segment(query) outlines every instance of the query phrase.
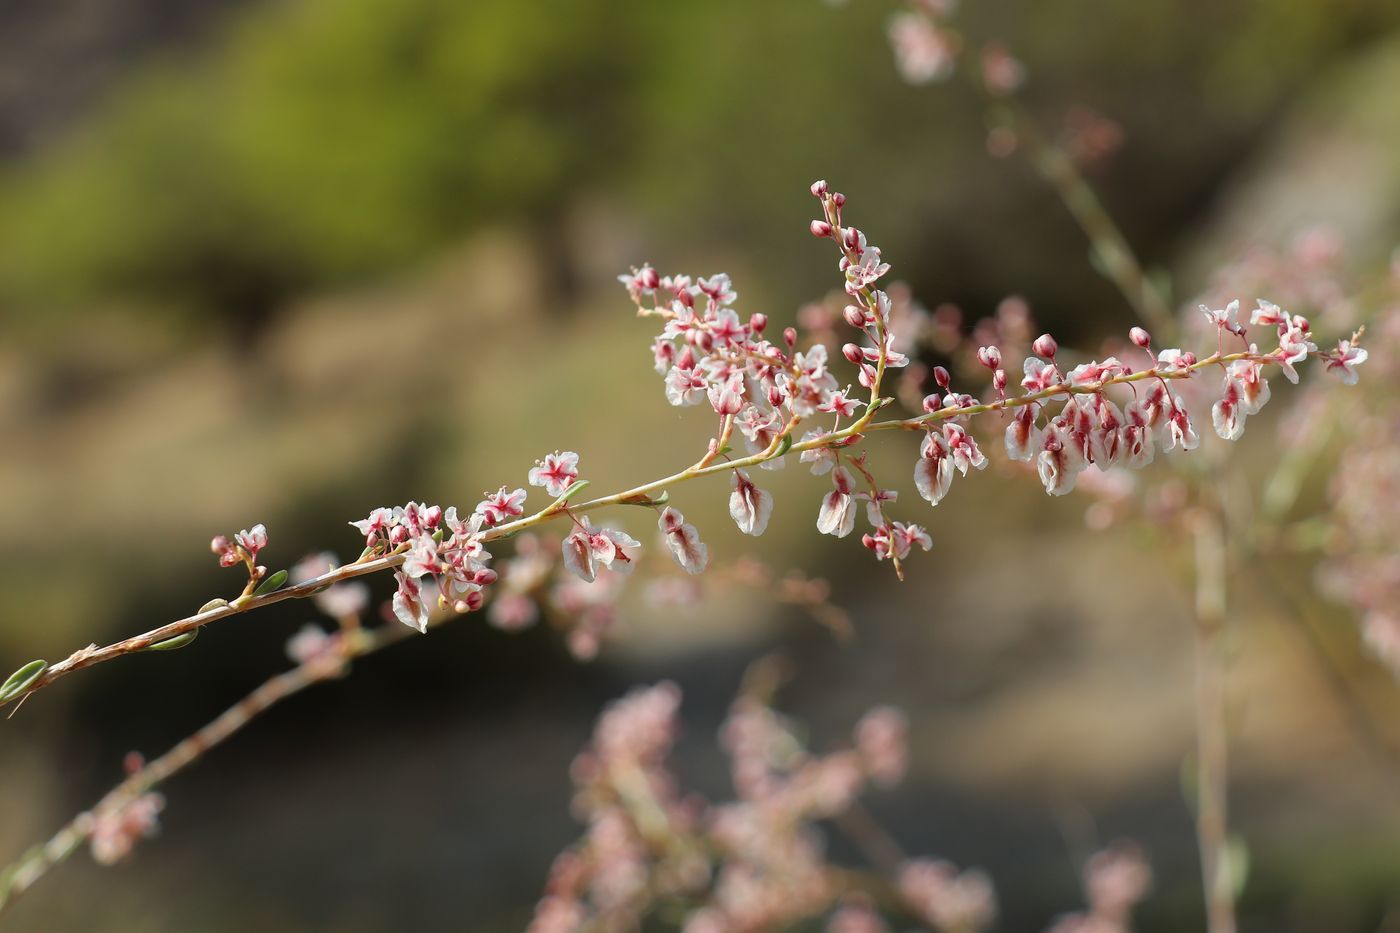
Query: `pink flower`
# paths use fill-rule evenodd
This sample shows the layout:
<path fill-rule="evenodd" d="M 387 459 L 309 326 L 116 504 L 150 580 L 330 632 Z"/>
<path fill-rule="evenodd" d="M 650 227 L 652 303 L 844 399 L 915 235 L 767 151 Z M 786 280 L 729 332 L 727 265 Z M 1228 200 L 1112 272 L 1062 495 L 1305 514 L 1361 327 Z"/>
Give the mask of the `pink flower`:
<path fill-rule="evenodd" d="M 1256 309 L 1251 312 L 1250 323 L 1258 325 L 1275 326 L 1286 326 L 1290 320 L 1290 316 L 1277 305 L 1263 299 L 1258 299 Z"/>
<path fill-rule="evenodd" d="M 129 856 L 140 839 L 152 836 L 158 831 L 157 816 L 164 807 L 164 797 L 155 793 L 144 793 L 117 806 L 99 810 L 95 813 L 89 841 L 93 859 L 103 865 L 117 864 Z"/>
<path fill-rule="evenodd" d="M 894 707 L 885 706 L 873 709 L 866 713 L 857 724 L 855 731 L 856 747 L 871 778 L 878 784 L 889 786 L 899 783 L 906 771 L 908 758 L 908 722 L 903 713 Z"/>
<path fill-rule="evenodd" d="M 429 612 L 423 596 L 423 591 L 420 582 L 406 573 L 396 571 L 395 578 L 398 584 L 398 588 L 393 597 L 391 603 L 393 613 L 402 623 L 425 633 L 429 620 Z"/>
<path fill-rule="evenodd" d="M 496 493 L 487 495 L 476 507 L 475 512 L 483 517 L 485 526 L 492 527 L 511 518 L 523 516 L 524 512 L 523 504 L 527 497 L 527 490 L 520 488 L 510 491 L 503 484 Z"/>
<path fill-rule="evenodd" d="M 975 871 L 959 872 L 957 868 L 948 862 L 919 859 L 905 864 L 900 873 L 898 883 L 900 893 L 919 916 L 939 929 L 977 931 L 989 926 L 996 916 L 996 903 L 991 883 L 983 873 Z"/>
<path fill-rule="evenodd" d="M 707 384 L 699 370 L 694 368 L 684 369 L 674 366 L 667 375 L 665 391 L 669 403 L 674 406 L 683 407 L 698 404 L 705 396 Z"/>
<path fill-rule="evenodd" d="M 1203 304 L 1199 306 L 1208 322 L 1217 328 L 1235 335 L 1244 334 L 1244 329 L 1238 322 L 1237 317 L 1239 309 L 1239 300 L 1232 300 L 1224 309 L 1213 310 Z"/>
<path fill-rule="evenodd" d="M 579 473 L 578 467 L 579 455 L 572 451 L 556 452 L 548 455 L 529 470 L 528 481 L 530 485 L 543 487 L 550 496 L 561 496 L 565 490 L 577 480 Z"/>
<path fill-rule="evenodd" d="M 867 518 L 872 527 L 878 527 L 885 523 L 882 503 L 896 501 L 898 497 L 898 490 L 877 489 L 872 493 L 858 493 L 856 498 L 867 502 Z"/>
<path fill-rule="evenodd" d="M 891 557 L 902 561 L 908 555 L 915 544 L 927 552 L 932 546 L 931 536 L 920 525 L 894 522 L 877 528 L 873 532 L 862 537 L 862 543 L 873 552 L 878 560 L 884 560 Z"/>
<path fill-rule="evenodd" d="M 1170 452 L 1179 446 L 1181 450 L 1186 451 L 1192 450 L 1199 446 L 1199 440 L 1188 414 L 1185 409 L 1178 405 L 1172 410 L 1168 420 L 1167 439 L 1163 447 L 1164 452 Z"/>
<path fill-rule="evenodd" d="M 850 473 L 843 467 L 838 467 L 832 473 L 832 478 L 835 489 L 823 498 L 817 521 L 817 528 L 822 533 L 842 537 L 849 535 L 854 529 L 855 521 L 855 501 L 852 492 L 854 481 Z"/>
<path fill-rule="evenodd" d="M 256 561 L 258 553 L 268 545 L 268 538 L 265 526 L 260 523 L 253 526 L 252 530 L 242 530 L 235 537 L 235 542 L 247 552 L 251 560 Z"/>
<path fill-rule="evenodd" d="M 931 430 L 927 434 L 921 449 L 921 458 L 915 463 L 914 480 L 920 495 L 932 505 L 937 505 L 948 492 L 953 478 L 954 463 L 949 454 L 948 445 L 941 434 Z"/>
<path fill-rule="evenodd" d="M 1056 365 L 1034 357 L 1028 357 L 1023 362 L 1024 377 L 1021 383 L 1022 387 L 1029 393 L 1040 392 L 1062 383 L 1061 375 Z"/>
<path fill-rule="evenodd" d="M 1304 322 L 1296 316 L 1286 325 L 1281 325 L 1279 346 L 1276 355 L 1281 369 L 1290 382 L 1297 384 L 1300 379 L 1293 365 L 1304 360 L 1317 349 L 1316 344 L 1307 339 L 1310 335 Z"/>
<path fill-rule="evenodd" d="M 1349 385 L 1356 384 L 1358 380 L 1358 375 L 1354 367 L 1366 362 L 1369 355 L 1367 349 L 1355 345 L 1349 340 L 1343 339 L 1339 343 L 1334 354 L 1330 355 L 1326 358 L 1327 371 L 1339 370 L 1344 383 Z"/>
<path fill-rule="evenodd" d="M 387 538 L 390 528 L 397 522 L 392 508 L 376 508 L 366 520 L 350 522 L 351 525 L 361 532 L 365 537 L 367 546 L 373 546 L 379 539 Z"/>
<path fill-rule="evenodd" d="M 953 423 L 948 423 L 943 426 L 944 439 L 954 464 L 961 475 L 966 476 L 969 468 L 985 469 L 987 461 L 970 434 L 960 425 Z"/>
<path fill-rule="evenodd" d="M 1058 424 L 1052 423 L 1044 435 L 1041 451 L 1037 459 L 1037 467 L 1040 479 L 1048 494 L 1057 496 L 1067 494 L 1073 490 L 1077 477 L 1088 465 L 1083 453 L 1083 448 Z"/>
<path fill-rule="evenodd" d="M 1019 408 L 1005 432 L 1005 444 L 1008 456 L 1014 460 L 1030 462 L 1034 457 L 1042 445 L 1041 431 L 1037 425 L 1037 406 L 1033 403 Z"/>
<path fill-rule="evenodd" d="M 337 638 L 329 634 L 315 624 L 308 623 L 287 641 L 286 650 L 289 659 L 299 665 L 311 664 L 323 659 L 328 660 L 337 657 L 335 649 L 339 643 Z"/>
<path fill-rule="evenodd" d="M 952 72 L 955 60 L 955 46 L 952 38 L 937 28 L 931 20 L 921 14 L 909 12 L 897 14 L 891 18 L 888 31 L 890 41 L 896 56 L 896 65 L 903 79 L 910 84 L 923 84 L 944 78 Z"/>
<path fill-rule="evenodd" d="M 837 414 L 842 417 L 849 417 L 854 415 L 859 406 L 858 401 L 846 397 L 851 388 L 848 386 L 845 390 L 832 392 L 819 407 L 820 411 Z"/>
<path fill-rule="evenodd" d="M 742 469 L 735 469 L 733 475 L 734 488 L 730 496 L 729 511 L 740 531 L 747 535 L 760 536 L 766 528 L 773 508 L 773 499 L 771 494 L 757 487 Z"/>
<path fill-rule="evenodd" d="M 587 517 L 581 519 L 577 528 L 564 541 L 562 547 L 563 562 L 567 569 L 586 582 L 592 582 L 596 577 L 597 569 L 599 565 L 623 574 L 631 572 L 641 544 L 622 531 L 610 527 L 596 528 Z"/>
<path fill-rule="evenodd" d="M 700 539 L 695 526 L 686 522 L 682 513 L 671 507 L 666 507 L 662 512 L 659 519 L 659 526 L 665 537 L 667 545 L 679 566 L 691 574 L 700 574 L 708 565 L 708 549 Z"/>
<path fill-rule="evenodd" d="M 744 405 L 744 388 L 741 374 L 736 373 L 723 383 L 716 382 L 708 387 L 708 395 L 710 402 L 716 413 L 723 415 L 737 415 L 742 409 Z"/>

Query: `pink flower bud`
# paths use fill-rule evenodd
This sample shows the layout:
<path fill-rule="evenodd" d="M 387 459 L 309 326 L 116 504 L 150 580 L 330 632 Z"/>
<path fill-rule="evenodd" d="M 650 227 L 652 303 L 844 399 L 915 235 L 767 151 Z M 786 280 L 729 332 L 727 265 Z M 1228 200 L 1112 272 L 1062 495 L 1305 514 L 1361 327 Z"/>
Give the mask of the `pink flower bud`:
<path fill-rule="evenodd" d="M 1043 334 L 1034 341 L 1032 349 L 1039 356 L 1046 358 L 1053 359 L 1058 351 L 1058 344 L 1051 334 Z"/>
<path fill-rule="evenodd" d="M 835 192 L 831 196 L 833 204 L 839 209 L 846 203 L 846 199 L 845 195 L 839 192 Z"/>
<path fill-rule="evenodd" d="M 824 198 L 829 192 L 829 188 L 828 183 L 824 180 L 818 180 L 810 185 L 810 190 L 813 196 L 819 198 Z"/>
<path fill-rule="evenodd" d="M 994 346 L 982 346 L 977 352 L 977 358 L 979 363 L 990 370 L 996 370 L 1001 367 L 1002 358 L 998 348 Z"/>
<path fill-rule="evenodd" d="M 1006 388 L 1008 379 L 1007 375 L 1004 369 L 997 369 L 994 375 L 993 385 L 998 392 L 1002 392 Z"/>
<path fill-rule="evenodd" d="M 814 220 L 810 222 L 809 229 L 813 236 L 820 238 L 824 238 L 832 236 L 833 229 L 830 223 L 820 220 Z"/>
<path fill-rule="evenodd" d="M 765 331 L 768 323 L 768 319 L 766 315 L 761 313 L 756 313 L 751 316 L 749 323 L 751 331 L 755 334 L 760 334 Z"/>
<path fill-rule="evenodd" d="M 640 287 L 646 290 L 656 290 L 659 286 L 659 275 L 655 269 L 649 266 L 644 266 L 638 273 L 636 277 L 637 282 Z"/>
<path fill-rule="evenodd" d="M 941 388 L 946 389 L 950 386 L 951 376 L 948 370 L 944 366 L 934 366 L 933 373 L 934 380 Z"/>
<path fill-rule="evenodd" d="M 854 305 L 847 305 L 844 310 L 844 315 L 845 319 L 851 326 L 863 329 L 866 325 L 866 313 L 860 308 Z"/>
<path fill-rule="evenodd" d="M 797 330 L 793 327 L 786 327 L 783 333 L 784 340 L 789 347 L 794 347 L 797 341 Z"/>
<path fill-rule="evenodd" d="M 1129 331 L 1130 340 L 1137 346 L 1145 349 L 1149 347 L 1151 342 L 1151 336 L 1144 328 L 1136 326 Z"/>
<path fill-rule="evenodd" d="M 843 228 L 842 234 L 844 249 L 851 250 L 857 250 L 860 245 L 860 234 L 859 230 L 853 227 Z"/>
<path fill-rule="evenodd" d="M 226 535 L 218 535 L 213 538 L 210 544 L 210 548 L 211 552 L 217 555 L 222 555 L 230 549 L 230 542 Z"/>
<path fill-rule="evenodd" d="M 939 395 L 935 394 L 930 394 L 924 398 L 922 404 L 923 410 L 927 413 L 932 413 L 941 409 L 942 405 L 942 401 Z"/>
<path fill-rule="evenodd" d="M 864 355 L 860 347 L 853 343 L 846 343 L 842 349 L 842 353 L 849 362 L 857 364 L 863 362 Z"/>

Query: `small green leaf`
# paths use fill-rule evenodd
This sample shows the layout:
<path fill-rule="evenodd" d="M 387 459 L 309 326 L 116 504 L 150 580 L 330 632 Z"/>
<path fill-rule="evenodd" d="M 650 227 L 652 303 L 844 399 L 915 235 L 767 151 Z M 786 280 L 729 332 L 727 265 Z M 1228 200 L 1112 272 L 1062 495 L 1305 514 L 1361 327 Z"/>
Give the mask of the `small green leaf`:
<path fill-rule="evenodd" d="M 162 651 L 173 650 L 184 647 L 194 641 L 201 629 L 196 628 L 184 633 L 151 645 L 143 650 L 152 651 Z"/>
<path fill-rule="evenodd" d="M 779 439 L 778 446 L 773 456 L 773 459 L 783 456 L 791 447 L 793 442 L 791 434 L 787 433 L 782 435 Z"/>
<path fill-rule="evenodd" d="M 276 572 L 267 577 L 257 588 L 254 592 L 254 596 L 261 596 L 266 595 L 280 589 L 287 580 L 289 575 L 287 570 L 283 569 Z"/>
<path fill-rule="evenodd" d="M 0 687 L 0 703 L 6 702 L 24 692 L 49 666 L 45 660 L 36 660 L 28 663 L 13 673 Z"/>
<path fill-rule="evenodd" d="M 1247 841 L 1240 835 L 1231 835 L 1226 843 L 1225 860 L 1229 878 L 1236 900 L 1241 896 L 1247 883 L 1250 867 L 1250 851 Z"/>
<path fill-rule="evenodd" d="M 217 609 L 229 607 L 229 602 L 223 598 L 214 598 L 205 603 L 200 609 L 198 614 L 202 614 Z"/>
<path fill-rule="evenodd" d="M 562 509 L 565 504 L 585 488 L 589 486 L 589 480 L 577 480 L 568 486 L 564 491 L 545 511 L 550 513 Z"/>

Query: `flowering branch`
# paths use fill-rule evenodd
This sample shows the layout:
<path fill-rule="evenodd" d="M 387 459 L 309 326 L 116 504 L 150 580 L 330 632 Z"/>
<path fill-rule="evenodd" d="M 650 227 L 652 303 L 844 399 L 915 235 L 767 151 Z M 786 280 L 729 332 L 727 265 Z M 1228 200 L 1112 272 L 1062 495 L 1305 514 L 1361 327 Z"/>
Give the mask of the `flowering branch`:
<path fill-rule="evenodd" d="M 35 847 L 0 875 L 0 911 L 86 842 L 90 842 L 95 859 L 107 865 L 124 859 L 139 839 L 155 831 L 155 817 L 163 806 L 163 799 L 152 790 L 192 764 L 273 706 L 313 685 L 345 674 L 350 661 L 373 653 L 405 639 L 412 631 L 400 626 L 385 626 L 369 630 L 356 628 L 324 636 L 299 665 L 268 680 L 216 718 L 154 760 L 143 762 L 133 755 L 129 776 L 90 809 L 77 815 L 47 842 Z"/>
<path fill-rule="evenodd" d="M 871 287 L 891 268 L 859 229 L 841 225 L 845 197 L 820 181 L 811 186 L 826 218 L 810 225 L 815 236 L 837 240 L 847 293 L 854 299 L 844 318 L 875 347 L 846 344 L 842 351 L 872 395 L 863 410 L 838 387 L 822 343 L 798 352 L 796 329 L 784 330 L 784 350 L 763 338 L 768 319 L 760 314 L 741 324 L 728 278 L 661 277 L 648 266 L 621 277 L 641 315 L 666 319 L 652 350 L 672 405 L 688 406 L 707 398 L 721 418 L 722 430 L 702 459 L 680 472 L 612 494 L 575 503 L 588 482 L 580 479 L 576 452 L 554 452 L 530 469 L 528 480 L 554 497 L 550 505 L 525 516 L 526 490 L 504 487 L 482 500 L 470 516 L 412 502 L 352 523 L 366 538 L 360 559 L 287 587 L 285 570 L 271 575 L 256 561 L 268 538 L 263 526 L 212 542 L 222 565 L 246 565 L 250 578 L 238 598 L 211 600 L 199 613 L 101 648 L 92 645 L 51 666 L 28 664 L 0 689 L 0 703 L 21 699 L 74 671 L 136 652 L 182 646 L 205 625 L 286 599 L 303 598 L 356 577 L 393 569 L 399 584 L 393 607 L 402 621 L 423 631 L 428 617 L 422 582 L 445 581 L 438 603 L 464 612 L 482 608 L 485 588 L 498 579 L 484 545 L 565 517 L 576 527 L 564 541 L 564 564 L 587 581 L 601 568 L 628 573 L 641 544 L 616 528 L 595 528 L 585 514 L 618 504 L 656 508 L 672 554 L 686 571 L 699 573 L 706 559 L 695 528 L 666 503 L 671 487 L 719 473 L 733 474 L 730 513 L 742 532 L 757 536 L 766 528 L 774 499 L 745 472 L 750 467 L 776 467 L 793 451 L 818 474 L 831 472 L 836 491 L 823 498 L 817 528 L 842 538 L 854 530 L 854 501 L 863 497 L 872 531 L 861 542 L 903 575 L 901 562 L 916 544 L 927 551 L 933 542 L 921 525 L 888 520 L 885 511 L 898 492 L 880 489 L 861 465 L 871 491 L 857 495 L 842 460 L 870 433 L 893 430 L 926 432 L 913 477 L 921 495 L 934 506 L 947 494 L 954 473 L 984 468 L 987 460 L 963 424 L 978 414 L 1016 412 L 1004 431 L 1007 453 L 1014 460 L 1034 461 L 1047 493 L 1065 495 L 1086 467 L 1147 466 L 1159 444 L 1163 450 L 1192 449 L 1199 443 L 1190 415 L 1168 384 L 1218 366 L 1224 374 L 1223 395 L 1211 412 L 1218 434 L 1233 441 L 1242 434 L 1246 416 L 1258 411 L 1270 396 L 1262 368 L 1275 365 L 1296 382 L 1294 365 L 1313 355 L 1352 383 L 1367 354 L 1356 333 L 1329 352 L 1318 352 L 1307 321 L 1261 299 L 1249 324 L 1277 329 L 1278 348 L 1264 353 L 1247 341 L 1248 327 L 1237 322 L 1238 301 L 1221 311 L 1203 310 L 1218 329 L 1217 352 L 1204 357 L 1172 348 L 1153 355 L 1148 332 L 1134 327 L 1129 337 L 1147 356 L 1140 370 L 1113 357 L 1061 371 L 1054 337 L 1042 334 L 1023 363 L 1022 395 L 1009 396 L 1000 350 L 984 346 L 978 358 L 992 372 L 995 397 L 985 401 L 951 390 L 947 370 L 934 370 L 940 390 L 923 399 L 923 414 L 875 422 L 875 415 L 894 402 L 878 392 L 886 370 L 910 362 L 893 348 L 889 294 Z M 731 459 L 728 441 L 736 425 L 752 452 Z M 794 438 L 797 427 L 824 414 L 835 423 Z M 1132 389 L 1132 401 L 1121 410 L 1107 392 L 1118 385 Z M 1226 337 L 1237 338 L 1246 349 L 1228 353 L 1222 349 Z M 1052 400 L 1066 400 L 1061 414 L 1051 417 L 1045 408 Z"/>

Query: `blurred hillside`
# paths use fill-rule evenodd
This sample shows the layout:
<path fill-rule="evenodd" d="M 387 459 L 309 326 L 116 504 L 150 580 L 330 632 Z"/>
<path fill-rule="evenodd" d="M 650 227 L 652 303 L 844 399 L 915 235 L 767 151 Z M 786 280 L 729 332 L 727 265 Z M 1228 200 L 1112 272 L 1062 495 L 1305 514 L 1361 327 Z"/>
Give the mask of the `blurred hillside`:
<path fill-rule="evenodd" d="M 1018 292 L 1058 334 L 1090 343 L 1129 320 L 1121 299 L 1090 268 L 1082 236 L 1022 161 L 987 158 L 977 106 L 956 87 L 914 90 L 897 81 L 883 37 L 886 4 L 692 3 L 391 0 L 95 5 L 73 1 L 45 9 L 0 6 L 0 274 L 0 487 L 10 492 L 0 542 L 0 657 L 53 657 L 182 615 L 232 585 L 204 549 L 210 535 L 266 521 L 279 565 L 318 547 L 353 548 L 345 520 L 409 498 L 466 504 L 556 447 L 580 450 L 589 476 L 608 489 L 673 468 L 708 425 L 665 405 L 645 347 L 653 328 L 631 317 L 613 275 L 645 259 L 668 271 L 733 273 L 743 307 L 782 322 L 836 284 L 829 256 L 805 234 L 811 179 L 828 176 L 851 195 L 858 219 L 927 304 L 956 301 L 978 316 Z M 713 552 L 829 574 L 860 635 L 850 647 L 791 614 L 758 619 L 726 611 L 654 619 L 636 608 L 629 637 L 592 666 L 575 665 L 546 631 L 506 637 L 469 620 L 365 664 L 350 680 L 289 704 L 171 787 L 166 835 L 115 872 L 77 860 L 18 905 L 16 930 L 447 929 L 520 929 L 552 851 L 571 838 L 566 767 L 599 704 L 636 680 L 676 676 L 688 693 L 685 765 L 703 787 L 724 792 L 712 734 L 745 663 L 779 645 L 799 662 L 789 706 L 834 737 L 870 702 L 903 703 L 917 725 L 913 781 L 876 805 L 909 847 L 986 865 L 1013 900 L 1003 929 L 1029 930 L 1078 899 L 1067 850 L 1123 832 L 1145 839 L 1159 867 L 1159 891 L 1144 931 L 1195 927 L 1196 863 L 1177 775 L 1191 744 L 1191 652 L 1172 581 L 1142 565 L 1161 541 L 1083 532 L 1083 502 L 1046 499 L 1032 483 L 967 482 L 930 518 L 937 551 L 899 590 L 841 545 L 809 533 L 820 482 L 793 468 L 771 477 L 779 513 L 761 542 L 745 542 L 716 514 L 702 525 Z M 1077 104 L 1121 122 L 1127 145 L 1095 178 L 1150 264 L 1179 271 L 1188 295 L 1231 243 L 1327 220 L 1357 245 L 1358 264 L 1385 255 L 1400 229 L 1400 120 L 1389 102 L 1400 57 L 1400 7 L 1382 0 L 982 2 L 965 11 L 968 32 L 1001 36 L 1028 61 L 1038 118 L 1054 129 Z M 1241 828 L 1256 843 L 1248 905 L 1263 930 L 1376 930 L 1400 885 L 1395 769 L 1358 732 L 1301 636 L 1264 592 L 1239 665 L 1250 692 L 1238 762 Z M 126 749 L 160 750 L 274 670 L 303 606 L 213 629 L 180 655 L 133 658 L 68 681 L 26 706 L 0 747 L 0 844 L 16 853 L 108 786 Z M 1334 646 L 1384 723 L 1397 721 L 1394 688 L 1360 656 L 1339 613 Z M 1054 594 L 1008 584 L 996 563 L 1040 546 Z M 720 508 L 725 490 L 713 483 L 677 492 L 692 520 Z M 891 474 L 913 455 L 889 445 Z M 599 418 L 602 398 L 623 420 Z"/>

